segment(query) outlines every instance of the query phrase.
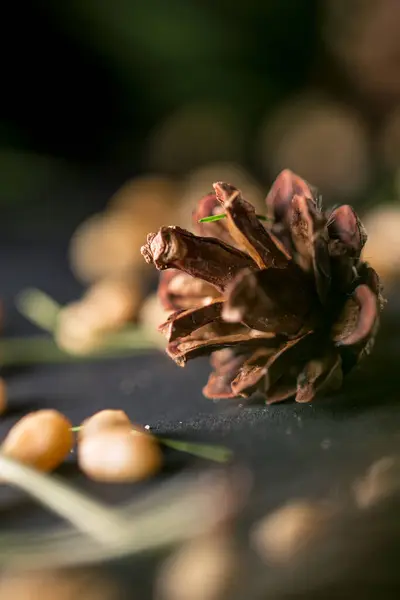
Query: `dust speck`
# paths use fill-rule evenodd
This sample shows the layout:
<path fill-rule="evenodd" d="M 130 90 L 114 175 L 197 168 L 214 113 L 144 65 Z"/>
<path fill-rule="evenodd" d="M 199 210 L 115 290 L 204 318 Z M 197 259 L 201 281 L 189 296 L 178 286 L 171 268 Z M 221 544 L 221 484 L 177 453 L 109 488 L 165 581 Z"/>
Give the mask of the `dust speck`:
<path fill-rule="evenodd" d="M 324 450 L 326 450 L 330 448 L 332 444 L 331 440 L 328 437 L 321 442 L 321 448 Z"/>

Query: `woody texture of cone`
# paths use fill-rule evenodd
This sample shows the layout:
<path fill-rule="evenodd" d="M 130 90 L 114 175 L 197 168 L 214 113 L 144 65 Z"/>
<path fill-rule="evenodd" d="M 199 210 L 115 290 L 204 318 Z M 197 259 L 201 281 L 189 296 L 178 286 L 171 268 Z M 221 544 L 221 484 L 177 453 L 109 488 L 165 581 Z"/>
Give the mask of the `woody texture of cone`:
<path fill-rule="evenodd" d="M 231 398 L 259 392 L 264 393 L 268 404 L 293 397 L 299 402 L 309 402 L 318 394 L 337 390 L 342 384 L 343 376 L 371 351 L 379 324 L 379 316 L 383 303 L 378 274 L 360 257 L 367 235 L 353 207 L 346 205 L 324 212 L 316 190 L 292 172 L 285 170 L 276 179 L 266 199 L 267 221 L 260 221 L 252 205 L 242 197 L 241 192 L 230 184 L 219 182 L 214 184 L 214 191 L 200 200 L 192 218 L 197 235 L 178 227 L 167 226 L 149 235 L 142 251 L 145 260 L 160 270 L 159 297 L 164 307 L 173 312 L 160 329 L 166 335 L 168 355 L 180 366 L 199 355 L 210 355 L 213 370 L 203 391 L 208 398 Z M 212 222 L 198 222 L 203 217 L 224 213 L 225 218 Z"/>

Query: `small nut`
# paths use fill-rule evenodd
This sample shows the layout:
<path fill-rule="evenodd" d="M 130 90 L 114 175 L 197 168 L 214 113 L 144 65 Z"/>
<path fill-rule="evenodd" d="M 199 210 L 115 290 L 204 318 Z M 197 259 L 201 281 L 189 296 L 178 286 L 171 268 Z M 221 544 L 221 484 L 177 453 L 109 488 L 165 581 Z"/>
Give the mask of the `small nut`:
<path fill-rule="evenodd" d="M 115 427 L 111 429 L 101 430 L 94 434 L 84 437 L 78 446 L 78 463 L 83 472 L 93 480 L 107 482 L 136 482 L 150 477 L 159 471 L 162 465 L 162 453 L 155 439 L 151 436 L 128 431 L 123 427 Z"/>
<path fill-rule="evenodd" d="M 389 496 L 393 493 L 400 491 L 400 462 L 399 457 L 393 456 L 388 456 L 380 459 L 372 464 L 364 478 L 356 482 L 353 489 L 356 503 L 360 508 L 367 508 L 381 501 Z"/>
<path fill-rule="evenodd" d="M 76 574 L 69 572 L 44 570 L 28 572 L 19 571 L 3 573 L 0 582 L 0 600 L 76 600 L 80 598 L 87 600 L 117 600 L 120 596 L 117 592 L 116 586 L 110 581 L 98 575 Z"/>
<path fill-rule="evenodd" d="M 320 535 L 332 513 L 332 509 L 322 504 L 313 503 L 309 501 L 294 501 L 268 515 L 255 525 L 251 534 L 251 544 L 266 563 L 283 563 L 293 558 L 312 540 Z"/>
<path fill-rule="evenodd" d="M 3 454 L 9 457 L 42 471 L 51 471 L 59 466 L 72 449 L 74 442 L 73 434 L 71 430 L 72 425 L 68 419 L 56 410 L 40 410 L 29 414 L 19 420 L 9 432 L 1 447 Z"/>
<path fill-rule="evenodd" d="M 133 430 L 133 425 L 127 414 L 121 410 L 106 409 L 96 413 L 82 422 L 78 437 L 78 441 L 81 441 L 88 436 L 94 435 L 103 430 L 115 428 L 120 428 L 129 431 Z"/>
<path fill-rule="evenodd" d="M 192 540 L 184 545 L 165 562 L 160 571 L 157 583 L 157 600 L 219 600 L 231 584 L 237 568 L 237 556 L 229 539 L 224 535 L 211 535 Z"/>

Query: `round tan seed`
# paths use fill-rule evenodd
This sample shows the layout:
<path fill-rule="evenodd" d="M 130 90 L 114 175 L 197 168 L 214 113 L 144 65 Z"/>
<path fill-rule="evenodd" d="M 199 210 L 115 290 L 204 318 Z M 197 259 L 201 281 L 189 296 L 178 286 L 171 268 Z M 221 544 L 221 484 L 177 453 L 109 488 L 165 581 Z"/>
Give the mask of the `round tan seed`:
<path fill-rule="evenodd" d="M 135 433 L 120 427 L 115 427 L 111 429 L 100 430 L 95 434 L 84 437 L 78 446 L 78 463 L 83 472 L 90 478 L 97 481 L 110 482 L 136 482 L 150 477 L 159 471 L 162 465 L 162 453 L 156 441 L 150 436 Z"/>
<path fill-rule="evenodd" d="M 19 420 L 9 432 L 1 447 L 2 452 L 7 456 L 42 471 L 51 471 L 59 466 L 72 449 L 74 441 L 70 420 L 56 410 L 40 410 L 29 414 Z"/>
<path fill-rule="evenodd" d="M 368 470 L 365 476 L 356 482 L 353 488 L 355 500 L 359 508 L 363 509 L 368 508 L 380 502 L 400 490 L 400 456 L 385 456 L 373 463 Z"/>
<path fill-rule="evenodd" d="M 141 283 L 141 278 L 138 274 L 136 277 L 124 278 L 108 278 L 97 282 L 90 287 L 81 302 L 90 319 L 94 322 L 96 329 L 103 331 L 117 329 L 127 322 L 136 318 L 140 306 L 143 298 L 143 293 Z"/>
<path fill-rule="evenodd" d="M 73 354 L 86 354 L 92 352 L 100 347 L 102 342 L 101 335 L 96 327 L 96 323 L 82 301 L 78 301 L 70 304 L 61 309 L 58 319 L 57 328 L 55 334 L 55 340 L 59 347 L 66 352 Z"/>
<path fill-rule="evenodd" d="M 0 600 L 76 600 L 80 598 L 87 600 L 116 600 L 120 597 L 117 589 L 112 582 L 96 574 L 88 574 L 84 573 L 76 574 L 72 572 L 57 571 L 5 572 L 0 579 Z"/>
<path fill-rule="evenodd" d="M 264 561 L 268 563 L 283 563 L 295 557 L 312 540 L 320 534 L 329 517 L 332 513 L 332 508 L 319 503 L 315 503 L 308 501 L 293 501 L 268 515 L 255 525 L 251 533 L 251 544 Z"/>
<path fill-rule="evenodd" d="M 114 428 L 121 428 L 130 431 L 133 429 L 133 425 L 126 413 L 121 410 L 105 409 L 94 414 L 82 422 L 78 436 L 78 440 L 81 441 L 86 437 L 99 433 L 101 431 Z"/>
<path fill-rule="evenodd" d="M 224 535 L 212 534 L 186 543 L 163 564 L 157 580 L 156 595 L 156 600 L 218 600 L 226 594 L 232 582 L 237 566 L 237 556 L 229 539 Z"/>

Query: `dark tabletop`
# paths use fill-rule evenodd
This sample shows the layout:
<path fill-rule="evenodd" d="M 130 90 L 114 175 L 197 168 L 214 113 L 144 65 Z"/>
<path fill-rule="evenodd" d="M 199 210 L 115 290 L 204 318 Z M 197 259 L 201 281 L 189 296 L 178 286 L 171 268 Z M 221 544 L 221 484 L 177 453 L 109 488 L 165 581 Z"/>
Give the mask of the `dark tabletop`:
<path fill-rule="evenodd" d="M 94 412 L 106 408 L 123 408 L 135 422 L 150 425 L 153 431 L 171 437 L 222 444 L 230 447 L 239 461 L 251 470 L 254 479 L 251 500 L 245 514 L 248 522 L 293 498 L 329 498 L 348 493 L 355 478 L 363 474 L 373 461 L 398 450 L 400 409 L 398 386 L 399 378 L 400 323 L 394 303 L 386 311 L 374 353 L 349 376 L 342 391 L 335 395 L 306 405 L 296 405 L 290 402 L 267 407 L 255 402 L 244 406 L 234 402 L 214 403 L 202 397 L 201 391 L 209 369 L 207 360 L 199 359 L 180 369 L 161 352 L 151 351 L 127 358 L 87 363 L 37 366 L 4 371 L 9 393 L 9 412 L 0 421 L 2 438 L 16 420 L 29 411 L 41 408 L 57 408 L 76 425 Z M 1 293 L 5 306 L 7 335 L 29 335 L 38 331 L 18 314 L 14 306 L 15 293 L 29 286 L 41 288 L 63 303 L 79 297 L 80 289 L 66 265 L 66 244 L 31 243 L 7 245 L 0 251 Z M 167 451 L 165 470 L 151 482 L 135 485 L 104 485 L 92 482 L 78 472 L 73 457 L 60 470 L 60 475 L 109 504 L 125 502 L 138 494 L 158 486 L 184 469 L 203 469 L 209 466 L 206 462 L 172 451 Z M 8 531 L 30 527 L 50 527 L 58 519 L 21 493 L 3 486 L 0 492 L 1 529 Z M 126 589 L 143 586 L 142 598 L 147 597 L 153 567 L 142 569 L 142 559 L 124 560 L 109 568 L 125 581 Z M 387 558 L 384 562 L 388 565 L 391 550 L 385 547 Z M 265 597 L 256 586 L 254 597 Z"/>

